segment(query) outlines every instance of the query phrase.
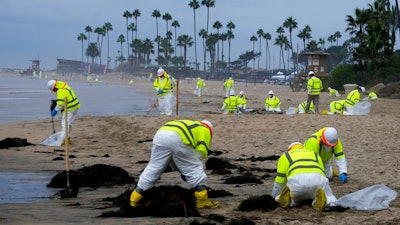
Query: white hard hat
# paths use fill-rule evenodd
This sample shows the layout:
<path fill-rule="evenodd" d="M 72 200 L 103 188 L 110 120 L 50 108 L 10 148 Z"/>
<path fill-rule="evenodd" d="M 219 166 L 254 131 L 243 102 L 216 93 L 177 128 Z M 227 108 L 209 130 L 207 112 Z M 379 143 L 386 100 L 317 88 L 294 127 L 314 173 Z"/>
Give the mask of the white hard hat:
<path fill-rule="evenodd" d="M 229 95 L 235 95 L 235 92 L 232 88 L 229 93 Z"/>
<path fill-rule="evenodd" d="M 360 88 L 363 94 L 365 91 L 365 87 L 361 86 Z"/>
<path fill-rule="evenodd" d="M 244 93 L 244 91 L 240 91 L 239 94 L 239 95 L 243 95 Z"/>
<path fill-rule="evenodd" d="M 232 77 L 229 77 L 230 80 L 232 80 Z"/>
<path fill-rule="evenodd" d="M 291 143 L 288 147 L 287 151 L 293 150 L 295 149 L 299 149 L 304 147 L 302 143 L 298 142 L 295 142 Z"/>
<path fill-rule="evenodd" d="M 338 142 L 338 133 L 336 129 L 332 127 L 328 127 L 322 131 L 322 140 L 324 144 L 330 147 L 336 146 Z"/>
<path fill-rule="evenodd" d="M 199 121 L 210 130 L 210 134 L 212 135 L 213 131 L 213 125 L 210 121 L 206 120 L 201 120 L 203 121 Z"/>
<path fill-rule="evenodd" d="M 202 78 L 199 77 L 196 79 L 200 80 Z"/>
<path fill-rule="evenodd" d="M 48 89 L 52 92 L 53 92 L 57 81 L 55 80 L 49 80 L 47 84 Z"/>
<path fill-rule="evenodd" d="M 314 71 L 309 71 L 308 76 L 315 75 Z"/>
<path fill-rule="evenodd" d="M 328 87 L 328 90 L 331 90 L 331 87 Z"/>
<path fill-rule="evenodd" d="M 163 75 L 165 71 L 164 70 L 164 69 L 160 67 L 157 71 L 157 76 L 159 76 Z"/>
<path fill-rule="evenodd" d="M 274 95 L 274 93 L 271 89 L 268 93 L 270 95 Z"/>

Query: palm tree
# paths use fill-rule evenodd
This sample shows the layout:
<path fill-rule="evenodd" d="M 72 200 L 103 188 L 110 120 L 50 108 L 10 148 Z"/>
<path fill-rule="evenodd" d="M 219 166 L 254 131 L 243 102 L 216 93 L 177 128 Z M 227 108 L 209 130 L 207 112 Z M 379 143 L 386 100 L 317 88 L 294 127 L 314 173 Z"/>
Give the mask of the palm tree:
<path fill-rule="evenodd" d="M 128 24 L 128 19 L 132 17 L 132 14 L 127 10 L 123 13 L 123 17 L 126 18 L 126 36 L 127 48 L 127 52 L 128 56 L 130 55 L 129 50 L 129 37 L 128 33 L 129 29 Z"/>
<path fill-rule="evenodd" d="M 334 35 L 330 35 L 327 40 L 331 43 L 331 48 L 333 46 L 333 42 L 337 41 L 336 40 L 335 36 Z"/>
<path fill-rule="evenodd" d="M 87 34 L 88 39 L 86 40 L 88 40 L 87 43 L 87 47 L 89 47 L 90 39 L 90 33 L 94 31 L 93 30 L 92 27 L 88 25 L 88 26 L 85 27 L 85 31 Z M 87 61 L 88 63 L 88 59 L 87 57 Z"/>
<path fill-rule="evenodd" d="M 337 30 L 334 34 L 336 40 L 337 46 L 339 46 L 338 41 L 339 43 L 339 40 L 342 36 L 340 32 L 338 31 Z"/>
<path fill-rule="evenodd" d="M 227 33 L 221 33 L 219 37 L 221 41 L 221 61 L 224 61 L 224 41 L 228 40 L 227 39 Z"/>
<path fill-rule="evenodd" d="M 223 25 L 218 20 L 214 22 L 213 27 L 213 28 L 217 29 L 217 35 L 220 36 L 219 30 L 223 27 Z M 219 43 L 218 41 L 217 50 L 217 61 L 219 61 Z"/>
<path fill-rule="evenodd" d="M 160 11 L 155 9 L 155 11 L 154 9 L 151 16 L 155 18 L 156 18 L 156 32 L 157 48 L 157 54 L 159 57 L 159 44 L 160 46 L 159 40 L 158 25 L 158 18 L 162 17 L 161 16 L 161 15 Z"/>
<path fill-rule="evenodd" d="M 252 37 L 251 35 L 250 41 L 253 42 L 253 52 L 255 55 L 255 42 L 259 41 L 258 40 L 256 36 L 254 34 Z M 253 71 L 255 68 L 255 58 L 253 58 Z"/>
<path fill-rule="evenodd" d="M 291 51 L 293 57 L 293 50 L 292 33 L 293 29 L 295 29 L 297 28 L 297 24 L 296 20 L 291 17 L 289 17 L 284 21 L 283 26 L 289 30 L 290 46 Z M 293 63 L 294 67 L 294 71 L 298 70 L 295 67 L 295 65 L 297 64 Z M 289 65 L 288 66 L 289 68 Z"/>
<path fill-rule="evenodd" d="M 135 39 L 137 39 L 138 26 L 137 19 L 137 18 L 141 16 L 141 13 L 139 9 L 135 9 L 132 14 L 132 16 L 133 16 L 135 20 L 135 23 L 136 27 L 135 25 L 136 30 L 135 35 Z"/>
<path fill-rule="evenodd" d="M 287 43 L 288 43 L 287 37 L 282 34 L 279 34 L 275 41 L 274 45 L 278 45 L 280 47 L 280 51 L 279 66 L 279 70 L 281 67 L 281 58 L 282 60 L 284 69 L 286 72 L 284 57 L 284 51 L 283 51 L 286 44 Z M 279 33 L 278 31 L 277 29 L 277 33 Z M 281 27 L 280 27 L 280 28 L 284 29 Z"/>
<path fill-rule="evenodd" d="M 194 37 L 195 53 L 195 60 L 196 66 L 196 70 L 197 72 L 199 68 L 198 67 L 197 52 L 197 48 L 196 35 L 197 37 L 196 28 L 196 14 L 195 12 L 200 6 L 199 2 L 196 0 L 191 0 L 188 5 L 189 5 L 189 7 L 193 9 L 194 19 Z"/>
<path fill-rule="evenodd" d="M 201 29 L 199 33 L 199 36 L 202 38 L 203 42 L 203 52 L 207 51 L 206 50 L 206 46 L 205 44 L 207 36 L 207 31 L 205 29 Z M 206 70 L 206 56 L 204 53 L 203 58 L 203 71 L 205 74 Z"/>
<path fill-rule="evenodd" d="M 228 28 L 227 34 L 228 44 L 228 72 L 230 72 L 231 53 L 231 40 L 234 39 L 234 35 L 232 31 L 234 28 L 235 30 L 235 24 L 231 21 L 229 22 L 228 22 L 226 27 Z"/>
<path fill-rule="evenodd" d="M 87 36 L 83 33 L 81 33 L 77 36 L 77 40 L 80 41 L 81 41 L 82 58 L 82 62 L 83 64 L 84 56 L 84 49 L 83 44 L 84 40 L 87 40 Z"/>
<path fill-rule="evenodd" d="M 94 31 L 94 33 L 98 34 L 97 35 L 97 38 L 96 45 L 98 49 L 98 53 L 99 53 L 98 55 L 100 63 L 99 61 L 100 65 L 101 64 L 102 48 L 102 44 L 103 38 L 105 34 L 105 31 L 103 27 L 96 27 Z"/>
<path fill-rule="evenodd" d="M 261 44 L 262 38 L 264 34 L 264 31 L 261 29 L 260 28 L 257 32 L 258 37 L 259 41 L 259 52 L 260 56 L 261 56 Z M 260 68 L 260 58 L 262 57 L 259 57 L 258 58 L 258 71 Z M 254 52 L 254 49 L 253 50 Z"/>
<path fill-rule="evenodd" d="M 322 45 L 321 46 L 321 50 L 325 50 L 325 39 L 324 38 L 320 38 L 318 42 L 318 44 Z"/>
<path fill-rule="evenodd" d="M 123 56 L 123 51 L 122 46 L 125 41 L 126 41 L 124 36 L 125 35 L 121 34 L 118 36 L 117 43 L 120 43 L 121 47 L 120 52 L 121 59 Z"/>
<path fill-rule="evenodd" d="M 311 35 L 311 28 L 307 25 L 301 30 L 300 30 L 297 36 L 298 37 L 301 39 L 302 39 L 303 43 L 303 52 L 306 48 L 306 40 L 308 40 L 312 38 Z"/>
<path fill-rule="evenodd" d="M 146 64 L 150 64 L 150 56 L 153 52 L 154 54 L 154 49 L 153 51 L 154 46 L 152 42 L 149 38 L 146 38 L 143 42 L 143 53 L 145 54 Z"/>
<path fill-rule="evenodd" d="M 176 55 L 176 48 L 177 44 L 176 40 L 177 42 L 177 38 L 176 34 L 177 28 L 181 27 L 180 26 L 179 22 L 176 20 L 174 20 L 171 25 L 174 27 L 174 36 L 175 42 L 174 40 L 174 45 L 175 57 Z"/>
<path fill-rule="evenodd" d="M 268 33 L 264 33 L 263 37 L 266 41 L 266 70 L 270 70 L 270 54 L 268 41 L 271 40 L 271 35 L 267 32 Z M 269 63 L 268 64 L 268 59 L 269 59 Z M 267 66 L 268 65 L 268 68 Z"/>
<path fill-rule="evenodd" d="M 201 5 L 206 6 L 207 8 L 207 20 L 206 31 L 208 35 L 209 28 L 208 30 L 209 24 L 209 8 L 211 7 L 215 7 L 215 0 L 202 0 Z"/>
<path fill-rule="evenodd" d="M 110 22 L 106 22 L 103 27 L 104 30 L 106 34 L 107 38 L 107 70 L 109 67 L 110 58 L 109 55 L 109 31 L 112 31 L 113 29 L 112 24 Z"/>
<path fill-rule="evenodd" d="M 192 37 L 191 37 L 187 34 L 183 35 L 181 35 L 177 38 L 178 42 L 178 46 L 182 46 L 184 51 L 183 53 L 184 63 L 184 67 L 186 67 L 187 57 L 187 47 L 191 47 L 192 46 L 194 42 L 193 43 Z"/>
<path fill-rule="evenodd" d="M 96 44 L 97 43 L 90 43 L 88 47 L 86 52 L 86 56 L 91 57 L 92 59 L 92 67 L 94 64 L 94 59 L 99 56 L 100 56 L 100 53 L 98 48 Z"/>
<path fill-rule="evenodd" d="M 170 45 L 170 42 L 171 38 L 168 38 L 168 33 L 170 32 L 168 26 L 168 21 L 171 20 L 172 20 L 172 16 L 168 13 L 165 13 L 162 17 L 162 19 L 166 21 L 166 36 L 167 36 L 166 40 L 169 41 L 169 45 Z M 169 55 L 170 51 L 169 51 L 170 49 L 169 47 L 167 48 L 165 48 L 163 49 L 168 51 L 168 52 L 164 52 L 164 54 Z"/>

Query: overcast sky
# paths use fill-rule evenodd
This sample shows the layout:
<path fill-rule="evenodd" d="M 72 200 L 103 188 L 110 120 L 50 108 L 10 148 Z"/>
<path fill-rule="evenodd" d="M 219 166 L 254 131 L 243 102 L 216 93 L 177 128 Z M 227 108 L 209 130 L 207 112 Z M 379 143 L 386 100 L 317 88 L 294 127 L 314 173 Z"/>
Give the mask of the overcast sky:
<path fill-rule="evenodd" d="M 81 42 L 76 39 L 80 33 L 85 33 L 85 27 L 89 25 L 93 29 L 103 26 L 105 22 L 111 22 L 113 29 L 110 33 L 110 55 L 112 59 L 111 68 L 115 65 L 114 61 L 120 49 L 117 39 L 120 34 L 126 35 L 126 20 L 122 15 L 127 10 L 132 12 L 136 9 L 140 9 L 141 15 L 138 19 L 138 38 L 142 39 L 149 38 L 153 39 L 156 35 L 156 25 L 155 18 L 150 15 L 156 8 L 161 14 L 168 13 L 172 16 L 172 21 L 177 20 L 181 26 L 177 30 L 177 36 L 187 34 L 193 37 L 193 9 L 188 6 L 189 0 L 63 0 L 1 0 L 0 15 L 0 68 L 20 68 L 25 69 L 31 66 L 30 60 L 35 59 L 41 60 L 41 68 L 47 70 L 56 68 L 57 58 L 81 60 Z M 354 15 L 354 10 L 358 8 L 365 9 L 372 0 L 215 0 L 215 7 L 210 8 L 209 32 L 217 32 L 212 27 L 213 23 L 218 20 L 225 26 L 219 32 L 225 32 L 227 23 L 231 21 L 237 26 L 233 31 L 235 37 L 232 41 L 231 50 L 231 61 L 237 60 L 239 55 L 253 49 L 253 44 L 249 39 L 260 29 L 271 34 L 272 38 L 269 42 L 273 66 L 278 66 L 279 56 L 279 47 L 273 44 L 277 35 L 276 30 L 288 17 L 292 17 L 298 22 L 298 28 L 294 30 L 292 35 L 295 51 L 298 45 L 301 51 L 303 44 L 296 34 L 307 25 L 311 26 L 313 39 L 317 41 L 321 38 L 325 38 L 327 47 L 329 47 L 328 37 L 338 31 L 342 34 L 339 45 L 349 38 L 345 30 L 347 26 L 346 15 Z M 206 28 L 207 10 L 206 6 L 201 6 L 196 12 L 197 30 Z M 197 49 L 198 61 L 202 61 L 202 49 L 201 38 L 197 36 Z M 166 31 L 166 22 L 159 17 L 159 33 L 164 35 Z M 188 60 L 194 61 L 194 46 L 188 49 Z M 103 64 L 106 60 L 106 38 L 103 44 Z M 265 39 L 262 43 L 262 54 L 261 59 L 265 59 Z M 226 61 L 228 57 L 227 43 L 224 47 Z M 91 41 L 94 41 L 97 34 L 91 33 Z M 260 66 L 265 68 L 265 60 L 261 60 Z M 129 23 L 135 22 L 134 18 L 130 18 Z M 173 27 L 169 25 L 170 30 L 174 33 Z M 396 1 L 392 0 L 390 4 L 394 5 Z M 286 35 L 289 36 L 287 29 L 285 29 Z M 122 50 L 127 53 L 126 47 Z M 400 44 L 396 43 L 396 49 Z"/>

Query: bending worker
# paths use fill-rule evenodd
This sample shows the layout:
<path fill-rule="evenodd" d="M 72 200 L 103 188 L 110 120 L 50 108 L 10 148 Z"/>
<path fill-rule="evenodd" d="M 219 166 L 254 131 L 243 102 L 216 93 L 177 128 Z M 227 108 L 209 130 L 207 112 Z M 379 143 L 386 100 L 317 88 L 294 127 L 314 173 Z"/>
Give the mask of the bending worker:
<path fill-rule="evenodd" d="M 268 112 L 281 112 L 280 105 L 281 103 L 278 97 L 275 96 L 273 91 L 271 89 L 268 93 L 269 96 L 266 98 L 265 103 L 265 110 Z"/>
<path fill-rule="evenodd" d="M 240 91 L 238 97 L 237 95 L 238 103 L 238 110 L 241 112 L 245 112 L 246 110 L 246 106 L 247 102 L 246 97 L 244 91 Z"/>
<path fill-rule="evenodd" d="M 313 208 L 317 210 L 323 210 L 327 204 L 329 206 L 337 200 L 332 191 L 329 185 L 329 181 L 326 177 L 323 164 L 321 158 L 315 153 L 307 149 L 300 142 L 294 142 L 288 147 L 288 151 L 281 155 L 278 161 L 277 168 L 277 174 L 275 180 L 273 189 L 271 194 L 276 200 L 281 207 L 286 209 L 295 206 L 304 201 L 311 199 L 312 201 Z"/>
<path fill-rule="evenodd" d="M 215 208 L 219 206 L 219 202 L 211 202 L 208 198 L 206 187 L 207 177 L 203 167 L 202 159 L 207 157 L 213 133 L 213 126 L 211 122 L 206 120 L 199 121 L 183 120 L 169 121 L 157 131 L 153 139 L 150 161 L 140 176 L 135 190 L 131 193 L 130 200 L 130 204 L 133 208 L 139 205 L 145 191 L 150 189 L 160 177 L 169 164 L 173 164 L 178 169 L 181 174 L 182 179 L 186 181 L 195 191 L 196 207 L 200 209 L 203 208 Z"/>
<path fill-rule="evenodd" d="M 329 97 L 339 97 L 340 95 L 338 91 L 337 90 L 330 87 L 328 87 L 329 95 Z"/>
<path fill-rule="evenodd" d="M 62 114 L 61 126 L 62 132 L 65 132 L 65 122 L 64 103 L 64 99 L 67 98 L 68 131 L 69 140 L 67 141 L 71 142 L 70 138 L 72 131 L 72 124 L 75 118 L 80 107 L 80 103 L 73 89 L 64 81 L 50 80 L 47 84 L 48 89 L 52 92 L 56 92 L 56 106 L 51 112 L 52 117 L 56 116 L 60 110 Z"/>
<path fill-rule="evenodd" d="M 341 141 L 338 136 L 338 133 L 336 129 L 332 127 L 324 127 L 312 135 L 305 141 L 304 146 L 305 148 L 314 152 L 318 154 L 321 158 L 323 162 L 326 175 L 330 180 L 335 172 L 335 177 L 337 172 L 332 170 L 331 161 L 332 156 L 335 156 L 335 160 L 339 171 L 339 177 L 341 182 L 348 182 L 347 171 L 347 165 Z"/>
<path fill-rule="evenodd" d="M 223 114 L 230 114 L 237 113 L 238 106 L 239 102 L 237 96 L 235 96 L 235 94 L 234 90 L 230 90 L 229 97 L 224 100 L 223 105 L 221 108 L 221 111 L 223 111 Z"/>
<path fill-rule="evenodd" d="M 307 101 L 304 101 L 300 103 L 298 107 L 298 113 L 301 114 L 305 113 L 306 109 Z M 311 111 L 311 113 L 315 113 L 314 108 L 314 104 L 312 101 L 310 104 L 309 110 L 309 114 Z"/>
<path fill-rule="evenodd" d="M 154 90 L 157 92 L 158 101 L 158 105 L 159 111 L 161 115 L 172 115 L 172 109 L 176 102 L 174 92 L 173 94 L 175 83 L 175 79 L 164 71 L 164 69 L 160 67 L 157 72 L 157 77 L 154 82 L 153 85 Z"/>
<path fill-rule="evenodd" d="M 344 111 L 344 105 L 346 100 L 338 100 L 336 101 L 332 101 L 330 104 L 330 112 L 328 114 L 332 115 L 337 114 L 343 115 Z"/>
<path fill-rule="evenodd" d="M 345 115 L 352 115 L 354 110 L 354 105 L 359 102 L 361 98 L 361 94 L 365 92 L 365 88 L 361 86 L 360 86 L 356 89 L 351 91 L 347 96 L 344 106 L 346 111 L 345 110 Z"/>

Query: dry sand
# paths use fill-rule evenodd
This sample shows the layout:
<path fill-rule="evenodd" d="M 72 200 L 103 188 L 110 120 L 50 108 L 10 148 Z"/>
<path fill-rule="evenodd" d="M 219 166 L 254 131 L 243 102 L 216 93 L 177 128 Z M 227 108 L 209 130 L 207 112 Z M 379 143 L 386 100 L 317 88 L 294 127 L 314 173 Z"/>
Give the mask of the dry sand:
<path fill-rule="evenodd" d="M 215 128 L 211 150 L 224 152 L 219 157 L 236 164 L 254 168 L 275 169 L 276 161 L 251 162 L 250 160 L 236 161 L 244 158 L 281 155 L 290 143 L 296 141 L 303 141 L 312 133 L 325 126 L 333 126 L 339 131 L 348 165 L 349 183 L 343 184 L 336 179 L 331 180 L 331 186 L 335 195 L 339 197 L 375 184 L 384 184 L 398 192 L 400 188 L 399 170 L 400 100 L 380 98 L 371 102 L 372 106 L 370 114 L 366 116 L 332 116 L 316 114 L 304 115 L 264 114 L 222 115 L 220 109 L 223 99 L 222 81 L 207 81 L 207 91 L 201 99 L 192 94 L 195 84 L 186 81 L 179 84 L 179 110 L 194 111 L 193 115 L 156 116 L 152 115 L 142 116 L 77 117 L 73 127 L 72 144 L 69 149 L 76 158 L 71 159 L 71 169 L 76 170 L 82 167 L 101 163 L 121 167 L 137 178 L 146 165 L 137 161 L 149 161 L 151 142 L 141 142 L 152 138 L 158 128 L 168 121 L 176 119 L 211 120 Z M 400 224 L 400 202 L 399 197 L 392 202 L 389 209 L 378 211 L 366 211 L 348 210 L 344 212 L 316 212 L 309 205 L 285 210 L 278 208 L 271 212 L 254 211 L 250 212 L 242 212 L 235 210 L 241 201 L 255 195 L 271 194 L 274 177 L 264 178 L 262 184 L 248 184 L 232 185 L 224 184 L 224 176 L 211 174 L 207 185 L 214 189 L 221 189 L 231 192 L 235 196 L 212 199 L 220 201 L 221 208 L 200 210 L 201 215 L 205 217 L 210 214 L 219 214 L 229 218 L 248 217 L 257 224 L 358 224 Z M 114 197 L 126 190 L 129 186 L 113 186 L 115 187 L 81 188 L 77 198 L 66 200 L 53 200 L 44 202 L 5 204 L 0 204 L 0 223 L 5 224 L 188 224 L 197 218 L 98 218 L 102 212 L 119 209 L 101 200 L 105 197 Z M 24 172 L 47 171 L 61 171 L 65 169 L 65 162 L 51 160 L 61 154 L 55 150 L 64 148 L 37 145 L 52 132 L 51 119 L 34 121 L 24 121 L 0 125 L 0 139 L 11 137 L 26 138 L 36 146 L 18 147 L 0 150 L 0 171 L 19 171 Z M 248 107 L 262 110 L 267 91 L 273 90 L 282 102 L 281 108 L 285 110 L 290 106 L 295 107 L 306 98 L 306 92 L 292 92 L 288 86 L 253 84 L 236 83 L 235 91 L 243 90 L 247 93 Z M 165 173 L 155 185 L 179 185 L 185 188 L 190 188 L 180 178 L 178 173 Z M 121 79 L 119 74 L 100 78 L 102 82 L 108 82 L 121 85 L 128 85 L 130 78 Z M 151 90 L 151 82 L 145 78 L 135 78 L 133 86 L 145 90 Z M 333 98 L 328 97 L 328 92 L 323 92 L 320 98 L 320 110 L 327 109 Z M 85 81 L 80 77 L 58 77 L 65 80 L 74 79 Z M 60 129 L 59 120 L 56 120 L 56 130 Z M 107 153 L 111 157 L 101 157 Z"/>

